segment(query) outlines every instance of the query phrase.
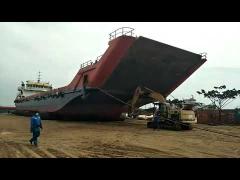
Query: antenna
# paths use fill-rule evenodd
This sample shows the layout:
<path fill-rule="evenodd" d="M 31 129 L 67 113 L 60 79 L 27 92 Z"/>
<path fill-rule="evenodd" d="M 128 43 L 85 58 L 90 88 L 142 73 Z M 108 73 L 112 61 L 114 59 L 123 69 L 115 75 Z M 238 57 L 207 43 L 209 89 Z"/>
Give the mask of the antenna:
<path fill-rule="evenodd" d="M 38 75 L 38 81 L 37 79 L 38 83 L 40 82 L 41 72 L 39 70 Z"/>

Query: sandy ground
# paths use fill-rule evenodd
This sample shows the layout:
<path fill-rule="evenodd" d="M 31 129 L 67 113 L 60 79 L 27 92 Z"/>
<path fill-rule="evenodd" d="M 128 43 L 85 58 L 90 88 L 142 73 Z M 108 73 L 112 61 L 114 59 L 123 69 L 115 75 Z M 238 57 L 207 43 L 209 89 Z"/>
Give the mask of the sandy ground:
<path fill-rule="evenodd" d="M 53 121 L 43 120 L 43 130 L 40 139 L 40 144 L 38 148 L 30 145 L 29 140 L 31 136 L 29 128 L 29 117 L 25 117 L 5 114 L 0 114 L 0 158 L 7 158 L 29 157 L 38 158 L 45 157 L 49 158 L 62 157 L 66 158 L 77 157 L 148 157 L 152 158 L 159 157 L 201 157 L 240 157 L 240 138 L 236 138 L 217 134 L 196 129 L 189 131 L 155 130 L 146 128 L 146 121 L 142 120 L 131 120 L 112 122 L 79 122 Z M 197 126 L 235 135 L 240 135 L 240 126 L 210 126 L 197 124 Z"/>

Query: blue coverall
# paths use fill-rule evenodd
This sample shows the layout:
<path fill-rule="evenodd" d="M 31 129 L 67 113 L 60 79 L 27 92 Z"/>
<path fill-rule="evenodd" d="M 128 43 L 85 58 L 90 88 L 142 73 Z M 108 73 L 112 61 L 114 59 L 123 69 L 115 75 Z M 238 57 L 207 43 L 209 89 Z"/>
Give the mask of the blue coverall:
<path fill-rule="evenodd" d="M 33 142 L 35 146 L 36 144 L 36 147 L 38 143 L 38 139 L 37 139 L 40 135 L 40 127 L 42 130 L 42 125 L 40 116 L 36 115 L 34 115 L 31 119 L 31 126 L 32 138 L 30 140 L 31 145 Z"/>

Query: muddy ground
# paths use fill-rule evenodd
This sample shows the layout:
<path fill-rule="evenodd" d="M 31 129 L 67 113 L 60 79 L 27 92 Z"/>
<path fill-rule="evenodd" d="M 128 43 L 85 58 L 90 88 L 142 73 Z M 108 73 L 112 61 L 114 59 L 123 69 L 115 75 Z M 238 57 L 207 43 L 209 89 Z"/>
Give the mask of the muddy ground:
<path fill-rule="evenodd" d="M 0 158 L 19 158 L 23 157 L 40 158 L 50 158 L 61 157 L 65 158 L 78 157 L 140 157 L 160 158 L 179 157 L 195 157 L 199 158 L 218 157 L 240 157 L 240 138 L 237 138 L 200 130 L 196 128 L 190 131 L 155 130 L 146 128 L 146 120 L 131 120 L 112 122 L 79 122 L 53 121 L 43 120 L 43 130 L 40 139 L 39 147 L 30 146 L 29 140 L 31 135 L 29 125 L 29 117 L 18 116 L 9 114 L 0 114 Z M 196 126 L 234 135 L 240 135 L 240 126 L 213 126 L 197 124 Z"/>

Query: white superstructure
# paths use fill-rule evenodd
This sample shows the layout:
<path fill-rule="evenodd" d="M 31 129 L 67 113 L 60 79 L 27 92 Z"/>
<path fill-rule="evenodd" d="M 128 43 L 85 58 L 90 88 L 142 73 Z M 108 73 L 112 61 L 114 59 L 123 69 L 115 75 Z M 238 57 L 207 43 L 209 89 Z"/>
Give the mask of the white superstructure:
<path fill-rule="evenodd" d="M 38 93 L 45 92 L 52 90 L 52 85 L 49 84 L 49 82 L 44 82 L 40 81 L 40 71 L 39 73 L 38 80 L 36 81 L 30 80 L 26 81 L 26 85 L 23 81 L 21 85 L 21 86 L 18 87 L 18 91 L 19 91 L 17 95 L 16 99 L 18 99 L 29 96 L 33 95 Z"/>

